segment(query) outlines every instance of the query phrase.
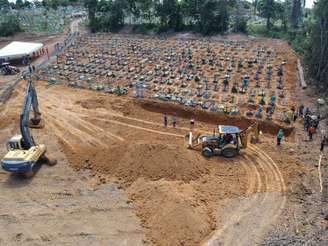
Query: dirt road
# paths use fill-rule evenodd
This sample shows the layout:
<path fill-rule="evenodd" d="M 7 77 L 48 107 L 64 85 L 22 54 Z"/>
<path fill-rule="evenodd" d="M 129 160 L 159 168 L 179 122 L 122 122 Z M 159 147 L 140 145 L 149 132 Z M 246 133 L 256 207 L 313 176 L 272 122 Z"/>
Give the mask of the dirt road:
<path fill-rule="evenodd" d="M 255 245 L 260 243 L 272 225 L 279 216 L 286 203 L 286 198 L 283 193 L 286 189 L 283 177 L 275 162 L 264 152 L 255 146 L 251 146 L 249 151 L 241 157 L 241 162 L 248 172 L 250 180 L 248 189 L 245 195 L 241 197 L 227 201 L 227 204 L 217 215 L 221 222 L 219 227 L 220 229 L 215 231 L 203 245 L 209 246 L 220 245 Z"/>

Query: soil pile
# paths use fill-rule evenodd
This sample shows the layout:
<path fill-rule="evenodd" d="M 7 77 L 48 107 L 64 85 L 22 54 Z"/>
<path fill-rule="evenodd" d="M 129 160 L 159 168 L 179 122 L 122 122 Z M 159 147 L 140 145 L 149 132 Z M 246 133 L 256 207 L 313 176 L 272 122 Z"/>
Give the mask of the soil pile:
<path fill-rule="evenodd" d="M 161 179 L 170 180 L 180 180 L 186 182 L 197 179 L 202 176 L 209 173 L 207 166 L 203 164 L 204 160 L 199 153 L 190 154 L 190 151 L 183 146 L 169 145 L 161 143 L 150 143 L 136 142 L 132 144 L 123 143 L 121 144 L 116 144 L 107 149 L 96 149 L 84 148 L 71 152 L 66 153 L 69 157 L 70 161 L 76 167 L 84 167 L 92 169 L 95 173 L 109 174 L 118 178 L 124 184 L 130 184 L 140 178 L 144 178 L 148 180 L 157 180 Z"/>
<path fill-rule="evenodd" d="M 105 105 L 105 100 L 102 98 L 93 98 L 92 99 L 82 100 L 80 101 L 76 101 L 76 104 L 80 104 L 83 108 L 88 109 L 92 109 L 103 108 L 105 107 L 104 103 Z"/>
<path fill-rule="evenodd" d="M 152 239 L 152 243 L 163 245 L 196 245 L 215 228 L 215 220 L 211 217 L 211 213 L 207 206 L 202 201 L 197 199 L 197 193 L 190 184 L 186 184 L 182 182 L 170 182 L 162 180 L 153 182 L 148 182 L 142 179 L 140 179 L 131 186 L 128 190 L 130 196 L 139 211 L 138 215 L 141 219 L 142 223 L 145 228 L 153 228 L 148 236 Z"/>

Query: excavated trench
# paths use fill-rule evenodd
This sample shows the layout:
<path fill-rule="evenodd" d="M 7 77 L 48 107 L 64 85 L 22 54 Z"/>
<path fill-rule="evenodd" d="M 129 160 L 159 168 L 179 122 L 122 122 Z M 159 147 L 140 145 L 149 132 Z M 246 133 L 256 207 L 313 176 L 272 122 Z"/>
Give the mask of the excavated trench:
<path fill-rule="evenodd" d="M 273 134 L 274 135 L 278 133 L 279 129 L 283 129 L 285 136 L 289 136 L 293 133 L 294 127 L 283 125 L 273 121 L 269 121 L 261 120 L 250 119 L 244 116 L 239 115 L 233 116 L 222 113 L 205 111 L 200 109 L 192 108 L 172 103 L 165 103 L 153 100 L 145 100 L 141 101 L 137 101 L 137 104 L 144 109 L 148 111 L 159 113 L 164 113 L 171 114 L 176 113 L 180 117 L 187 119 L 193 118 L 198 121 L 211 124 L 220 125 L 232 125 L 237 126 L 241 129 L 245 129 L 251 125 L 256 122 L 259 124 L 259 130 L 265 133 Z"/>

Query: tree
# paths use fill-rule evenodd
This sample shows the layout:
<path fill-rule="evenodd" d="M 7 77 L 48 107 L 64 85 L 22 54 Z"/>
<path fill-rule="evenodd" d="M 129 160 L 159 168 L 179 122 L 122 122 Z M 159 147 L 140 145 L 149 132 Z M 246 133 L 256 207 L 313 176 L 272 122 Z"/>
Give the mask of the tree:
<path fill-rule="evenodd" d="M 160 19 L 161 27 L 165 29 L 173 29 L 178 30 L 181 28 L 182 22 L 182 17 L 181 8 L 180 4 L 178 0 L 164 0 L 160 1 L 157 1 L 156 5 L 155 6 L 156 12 Z"/>
<path fill-rule="evenodd" d="M 23 4 L 23 0 L 16 0 L 15 7 L 16 8 L 18 9 L 23 8 L 24 2 Z"/>
<path fill-rule="evenodd" d="M 8 0 L 0 0 L 0 10 L 2 10 L 9 9 L 10 5 Z"/>
<path fill-rule="evenodd" d="M 228 28 L 229 16 L 227 6 L 227 0 L 205 0 L 202 4 L 200 8 L 200 19 L 199 23 L 198 28 L 200 32 L 207 35 L 217 33 L 221 33 L 227 30 Z"/>
<path fill-rule="evenodd" d="M 295 28 L 299 28 L 300 22 L 301 24 L 302 12 L 302 5 L 301 0 L 293 0 L 292 6 L 291 21 L 293 27 Z"/>
<path fill-rule="evenodd" d="M 186 23 L 189 27 L 194 27 L 198 31 L 202 33 L 207 35 L 226 31 L 228 28 L 229 17 L 228 4 L 227 0 L 184 0 L 181 5 L 184 16 Z"/>
<path fill-rule="evenodd" d="M 288 24 L 290 21 L 290 14 L 292 10 L 292 0 L 286 0 L 280 4 L 283 6 L 281 6 L 279 11 L 277 12 L 281 14 L 281 18 L 283 29 L 286 32 L 288 28 Z"/>
<path fill-rule="evenodd" d="M 110 10 L 110 11 L 107 25 L 108 25 L 108 30 L 111 31 L 117 31 L 123 27 L 124 23 L 124 19 L 125 15 L 124 10 L 125 10 L 127 6 L 125 1 L 123 0 L 119 1 L 109 1 L 110 5 L 109 4 Z"/>
<path fill-rule="evenodd" d="M 203 0 L 185 0 L 183 1 L 182 2 L 182 9 L 185 20 L 186 18 L 187 25 L 191 26 L 198 25 L 200 21 L 200 11 Z"/>
<path fill-rule="evenodd" d="M 4 17 L 4 21 L 0 23 L 0 36 L 10 36 L 22 31 L 22 29 L 21 29 L 18 17 L 14 15 L 7 15 Z"/>
<path fill-rule="evenodd" d="M 155 10 L 155 6 L 153 0 L 136 0 L 134 1 L 136 5 L 136 9 L 138 9 L 138 14 L 140 18 L 144 21 L 145 20 L 149 23 L 151 23 L 152 22 Z"/>
<path fill-rule="evenodd" d="M 251 7 L 247 1 L 247 3 L 243 1 L 239 0 L 237 0 L 232 12 L 233 12 L 232 25 L 232 30 L 235 32 L 239 32 L 246 33 L 247 31 L 247 23 L 251 13 L 250 12 Z"/>
<path fill-rule="evenodd" d="M 259 3 L 259 9 L 260 15 L 265 18 L 266 18 L 266 26 L 269 31 L 272 27 L 272 21 L 275 16 L 275 4 L 274 0 L 261 0 Z"/>
<path fill-rule="evenodd" d="M 307 56 L 307 60 L 309 67 L 310 75 L 319 82 L 319 86 L 327 91 L 328 91 L 328 0 L 318 0 L 318 2 L 316 3 L 314 11 L 315 23 L 312 28 L 312 32 L 310 34 L 310 41 L 309 48 Z"/>
<path fill-rule="evenodd" d="M 88 17 L 90 22 L 94 22 L 95 20 L 95 16 L 97 8 L 97 5 L 98 1 L 96 0 L 83 0 L 84 2 L 85 9 L 86 7 L 88 11 Z"/>

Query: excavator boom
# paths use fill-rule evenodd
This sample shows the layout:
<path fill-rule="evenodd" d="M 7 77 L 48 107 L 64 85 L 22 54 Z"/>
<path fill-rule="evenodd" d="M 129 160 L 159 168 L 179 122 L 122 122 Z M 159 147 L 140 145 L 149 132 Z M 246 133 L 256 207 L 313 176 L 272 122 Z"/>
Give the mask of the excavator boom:
<path fill-rule="evenodd" d="M 45 158 L 46 146 L 41 144 L 42 145 L 36 145 L 32 136 L 29 129 L 31 127 L 40 128 L 41 124 L 41 114 L 38 107 L 38 100 L 36 92 L 32 80 L 28 81 L 27 90 L 22 110 L 20 117 L 20 127 L 21 135 L 14 136 L 7 144 L 8 152 L 5 156 L 1 161 L 1 165 L 4 170 L 11 172 L 19 173 L 23 173 L 32 172 L 35 165 L 40 158 Z M 34 112 L 34 116 L 30 121 L 29 116 L 31 106 Z"/>

